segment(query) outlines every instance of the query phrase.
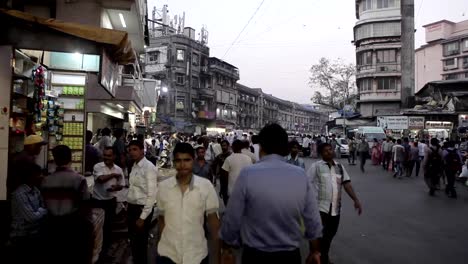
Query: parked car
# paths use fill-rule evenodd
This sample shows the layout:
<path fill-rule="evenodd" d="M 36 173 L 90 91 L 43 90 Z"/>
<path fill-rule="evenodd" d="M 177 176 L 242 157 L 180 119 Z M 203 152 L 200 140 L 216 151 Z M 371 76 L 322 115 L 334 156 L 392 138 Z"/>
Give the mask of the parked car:
<path fill-rule="evenodd" d="M 349 156 L 349 148 L 347 139 L 343 138 L 336 139 L 338 140 L 336 141 L 340 144 L 336 146 L 335 152 L 337 157 L 340 158 L 346 157 Z M 342 146 L 339 146 L 340 145 Z"/>

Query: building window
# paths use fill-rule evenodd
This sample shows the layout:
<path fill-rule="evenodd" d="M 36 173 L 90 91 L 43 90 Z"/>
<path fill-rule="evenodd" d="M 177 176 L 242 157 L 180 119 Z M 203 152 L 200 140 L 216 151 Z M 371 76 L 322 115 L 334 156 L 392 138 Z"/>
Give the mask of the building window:
<path fill-rule="evenodd" d="M 199 78 L 195 76 L 192 76 L 192 87 L 195 88 L 199 88 Z"/>
<path fill-rule="evenodd" d="M 363 66 L 368 65 L 372 65 L 372 51 L 365 51 L 367 52 L 363 52 L 358 55 L 358 65 Z"/>
<path fill-rule="evenodd" d="M 449 56 L 459 54 L 459 42 L 457 41 L 455 42 L 449 43 L 444 45 L 444 56 Z"/>
<path fill-rule="evenodd" d="M 182 61 L 182 63 L 185 59 L 185 50 L 179 49 L 177 49 L 177 61 Z"/>
<path fill-rule="evenodd" d="M 443 62 L 444 66 L 444 70 L 450 70 L 457 69 L 458 67 L 458 62 L 457 58 L 452 58 L 454 59 L 450 59 L 446 60 Z"/>
<path fill-rule="evenodd" d="M 394 7 L 395 5 L 395 0 L 377 0 L 377 9 L 388 8 Z"/>
<path fill-rule="evenodd" d="M 374 90 L 372 86 L 373 80 L 369 78 L 365 78 L 360 80 L 359 88 L 361 92 L 370 91 Z"/>
<path fill-rule="evenodd" d="M 176 109 L 182 111 L 184 110 L 185 102 L 185 97 L 177 97 L 176 105 Z"/>
<path fill-rule="evenodd" d="M 185 84 L 185 80 L 184 76 L 185 77 L 184 75 L 180 73 L 176 73 L 176 84 L 180 85 L 184 85 Z"/>
<path fill-rule="evenodd" d="M 396 62 L 396 50 L 392 49 L 390 50 L 381 50 L 377 51 L 377 63 L 387 63 Z"/>
<path fill-rule="evenodd" d="M 372 9 L 372 0 L 364 0 L 362 1 L 363 11 L 370 10 Z"/>
<path fill-rule="evenodd" d="M 458 74 L 447 74 L 449 75 L 445 75 L 445 80 L 453 80 L 458 79 Z"/>
<path fill-rule="evenodd" d="M 464 39 L 463 41 L 462 39 L 462 49 L 464 52 L 468 52 L 468 39 Z"/>
<path fill-rule="evenodd" d="M 468 57 L 464 57 L 463 60 L 463 68 L 466 69 L 468 68 Z"/>
<path fill-rule="evenodd" d="M 192 60 L 192 64 L 195 66 L 198 66 L 199 64 L 199 55 L 194 53 L 193 56 Z"/>
<path fill-rule="evenodd" d="M 217 84 L 219 85 L 223 85 L 224 83 L 224 78 L 223 77 L 218 75 L 217 78 Z"/>
<path fill-rule="evenodd" d="M 158 63 L 159 59 L 160 53 L 161 52 L 158 51 L 154 52 L 148 53 L 148 62 L 151 63 Z"/>
<path fill-rule="evenodd" d="M 228 77 L 225 82 L 226 83 L 226 87 L 232 87 L 232 83 L 230 79 Z"/>
<path fill-rule="evenodd" d="M 396 79 L 394 78 L 381 78 L 377 79 L 377 90 L 395 90 L 397 89 L 396 84 Z"/>

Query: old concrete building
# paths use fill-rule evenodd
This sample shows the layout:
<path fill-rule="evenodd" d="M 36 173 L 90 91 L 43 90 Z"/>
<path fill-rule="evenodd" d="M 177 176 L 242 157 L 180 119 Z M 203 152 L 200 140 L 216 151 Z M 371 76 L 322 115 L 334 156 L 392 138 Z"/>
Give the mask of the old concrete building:
<path fill-rule="evenodd" d="M 260 129 L 260 116 L 261 110 L 259 106 L 260 98 L 262 93 L 260 89 L 253 89 L 238 83 L 237 85 L 236 83 L 238 95 L 238 108 L 239 112 L 238 117 L 238 127 L 242 129 L 247 130 L 251 129 L 256 130 Z"/>
<path fill-rule="evenodd" d="M 411 94 L 409 91 L 415 82 L 411 83 L 413 70 L 411 70 L 412 60 L 410 54 L 405 49 L 412 49 L 411 40 L 414 36 L 413 30 L 408 30 L 412 33 L 402 36 L 402 29 L 411 26 L 415 11 L 411 9 L 411 1 L 401 0 L 356 0 L 356 16 L 358 20 L 354 29 L 354 43 L 356 47 L 357 65 L 357 84 L 359 91 L 359 109 L 362 117 L 373 117 L 381 115 L 390 115 L 399 114 L 401 105 L 406 105 Z M 408 75 L 402 81 L 402 72 Z M 402 64 L 403 60 L 408 60 L 406 64 Z"/>
<path fill-rule="evenodd" d="M 463 21 L 456 23 L 447 20 L 443 20 L 423 26 L 425 29 L 426 44 L 416 50 L 416 92 L 423 88 L 426 84 L 433 81 L 446 80 L 463 79 L 468 78 L 468 20 Z"/>

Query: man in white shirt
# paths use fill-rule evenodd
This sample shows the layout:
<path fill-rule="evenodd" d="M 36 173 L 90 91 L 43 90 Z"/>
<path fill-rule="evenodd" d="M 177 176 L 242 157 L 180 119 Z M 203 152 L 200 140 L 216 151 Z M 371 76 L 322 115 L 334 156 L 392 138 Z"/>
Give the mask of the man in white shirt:
<path fill-rule="evenodd" d="M 220 262 L 220 247 L 218 233 L 220 224 L 218 217 L 219 201 L 215 189 L 210 181 L 192 173 L 194 161 L 194 149 L 189 143 L 180 143 L 175 146 L 173 153 L 175 167 L 177 171 L 177 175 L 165 181 L 161 182 L 158 194 L 158 208 L 160 213 L 158 222 L 160 235 L 160 240 L 157 248 L 159 257 L 157 261 L 158 264 L 173 264 L 177 263 L 192 264 L 209 264 L 209 259 L 207 241 L 205 237 L 204 224 L 206 215 L 206 222 L 209 229 L 214 248 L 210 251 L 216 264 Z"/>
<path fill-rule="evenodd" d="M 310 155 L 309 150 L 310 152 L 310 145 L 311 141 L 309 137 L 308 136 L 304 136 L 302 143 L 302 147 L 303 155 L 304 157 L 308 157 Z"/>
<path fill-rule="evenodd" d="M 425 140 L 424 139 L 419 142 L 418 143 L 419 157 L 420 161 L 423 161 L 425 156 L 425 153 L 427 148 L 427 144 L 425 144 Z"/>
<path fill-rule="evenodd" d="M 251 152 L 250 148 L 250 144 L 249 141 L 245 140 L 243 142 L 242 140 L 243 147 L 241 151 L 241 154 L 243 154 L 251 158 L 252 164 L 256 163 L 257 160 L 255 154 Z"/>
<path fill-rule="evenodd" d="M 259 136 L 257 135 L 252 135 L 251 137 L 252 145 L 254 149 L 254 154 L 257 161 L 261 160 L 260 159 L 260 153 Z"/>
<path fill-rule="evenodd" d="M 105 147 L 103 153 L 103 162 L 97 163 L 93 169 L 93 173 L 95 184 L 93 188 L 93 203 L 95 207 L 102 208 L 105 212 L 105 217 L 103 229 L 103 246 L 101 255 L 105 255 L 110 245 L 111 227 L 115 214 L 117 205 L 116 192 L 122 190 L 123 186 L 123 172 L 121 168 L 114 164 L 115 157 L 113 147 Z"/>
<path fill-rule="evenodd" d="M 222 167 L 222 171 L 221 173 L 228 176 L 228 196 L 230 196 L 234 187 L 234 185 L 242 169 L 252 164 L 251 158 L 241 153 L 242 147 L 242 142 L 239 140 L 234 140 L 232 147 L 233 153 L 228 157 L 226 159 Z"/>
<path fill-rule="evenodd" d="M 128 222 L 128 229 L 134 264 L 147 264 L 147 246 L 151 221 L 153 213 L 153 207 L 156 202 L 157 188 L 157 169 L 152 163 L 145 158 L 144 147 L 142 141 L 134 140 L 129 143 L 129 153 L 130 157 L 134 162 L 129 178 L 129 188 L 127 200 L 128 204 L 127 218 Z"/>

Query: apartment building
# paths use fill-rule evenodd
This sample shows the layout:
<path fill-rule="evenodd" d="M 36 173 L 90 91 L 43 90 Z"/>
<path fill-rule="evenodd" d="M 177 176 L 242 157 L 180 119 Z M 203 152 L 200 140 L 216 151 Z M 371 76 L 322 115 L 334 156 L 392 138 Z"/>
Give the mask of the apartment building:
<path fill-rule="evenodd" d="M 446 20 L 442 20 L 423 26 L 425 30 L 425 39 L 426 43 L 415 51 L 416 63 L 416 74 L 415 83 L 416 93 L 428 83 L 433 81 L 444 80 L 463 79 L 468 78 L 468 20 L 463 21 L 456 23 Z"/>
<path fill-rule="evenodd" d="M 237 123 L 239 128 L 246 130 L 253 129 L 257 130 L 261 128 L 260 125 L 260 113 L 261 113 L 259 105 L 260 98 L 262 93 L 260 89 L 253 89 L 238 83 L 237 82 L 238 102 L 238 108 L 239 112 L 238 119 Z"/>

